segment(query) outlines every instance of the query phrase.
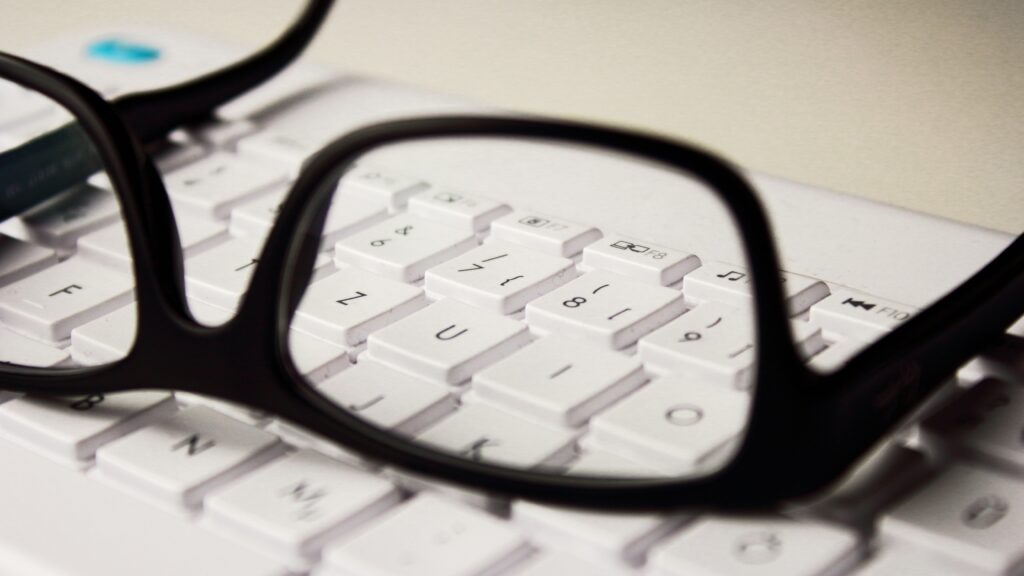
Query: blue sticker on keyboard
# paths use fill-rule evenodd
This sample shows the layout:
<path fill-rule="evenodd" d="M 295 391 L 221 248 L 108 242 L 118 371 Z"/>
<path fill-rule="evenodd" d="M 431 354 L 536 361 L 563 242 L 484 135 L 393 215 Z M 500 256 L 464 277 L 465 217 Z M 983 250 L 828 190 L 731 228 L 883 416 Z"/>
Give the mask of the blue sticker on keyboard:
<path fill-rule="evenodd" d="M 160 57 L 160 51 L 155 47 L 144 44 L 131 42 L 115 39 L 108 39 L 95 42 L 88 47 L 87 53 L 90 57 L 109 62 L 124 64 L 139 64 L 154 61 Z"/>

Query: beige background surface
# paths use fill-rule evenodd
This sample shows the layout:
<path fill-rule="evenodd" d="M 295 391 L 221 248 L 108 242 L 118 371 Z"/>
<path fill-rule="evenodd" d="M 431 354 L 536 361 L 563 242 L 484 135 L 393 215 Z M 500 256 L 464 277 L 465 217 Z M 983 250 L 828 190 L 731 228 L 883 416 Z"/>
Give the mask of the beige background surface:
<path fill-rule="evenodd" d="M 393 79 L 503 107 L 642 128 L 697 141 L 752 169 L 1019 234 L 1024 228 L 1024 10 L 1022 1 L 878 0 L 861 2 L 674 0 L 340 0 L 308 57 L 330 67 Z M 13 51 L 59 33 L 113 23 L 164 24 L 253 47 L 280 29 L 298 8 L 298 1 L 144 0 L 5 0 L 0 28 L 0 49 Z"/>

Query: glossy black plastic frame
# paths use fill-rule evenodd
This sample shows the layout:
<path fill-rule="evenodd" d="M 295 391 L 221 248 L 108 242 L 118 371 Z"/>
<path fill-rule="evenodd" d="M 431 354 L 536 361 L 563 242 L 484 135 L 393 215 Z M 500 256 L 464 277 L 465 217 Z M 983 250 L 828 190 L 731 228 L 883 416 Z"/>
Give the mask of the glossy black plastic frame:
<path fill-rule="evenodd" d="M 182 126 L 197 124 L 208 119 L 216 108 L 270 79 L 296 59 L 309 44 L 330 10 L 334 0 L 309 0 L 304 9 L 285 31 L 263 48 L 243 59 L 198 77 L 168 87 L 126 95 L 115 100 L 113 105 L 138 139 L 146 145 L 161 143 L 170 132 Z M 78 136 L 75 125 L 55 129 L 32 140 L 15 149 L 0 152 L 0 169 L 12 164 L 19 168 L 0 175 L 0 219 L 19 213 L 62 192 L 73 182 L 79 182 L 98 168 L 91 155 L 74 155 L 66 153 Z"/>
<path fill-rule="evenodd" d="M 310 160 L 295 183 L 266 242 L 236 316 L 223 326 L 207 327 L 195 322 L 186 305 L 181 251 L 169 201 L 155 166 L 118 111 L 88 88 L 53 71 L 12 57 L 0 57 L 0 76 L 47 95 L 69 110 L 94 142 L 121 202 L 134 262 L 138 327 L 135 344 L 126 359 L 101 367 L 54 370 L 4 366 L 0 372 L 0 389 L 37 394 L 78 395 L 140 389 L 167 389 L 203 394 L 272 412 L 366 456 L 410 471 L 494 494 L 527 498 L 564 505 L 635 510 L 686 507 L 748 508 L 767 506 L 824 488 L 876 444 L 966 360 L 997 339 L 1024 310 L 1024 236 L 1018 238 L 991 263 L 950 294 L 862 352 L 835 374 L 819 375 L 803 366 L 792 342 L 778 274 L 779 264 L 765 213 L 750 185 L 729 163 L 689 145 L 632 132 L 575 123 L 501 117 L 448 117 L 390 122 L 358 130 L 330 144 Z M 701 180 L 717 193 L 741 231 L 754 289 L 758 369 L 746 435 L 732 460 L 713 475 L 690 480 L 640 480 L 564 477 L 479 463 L 429 449 L 377 428 L 333 405 L 309 386 L 296 369 L 288 351 L 288 326 L 311 274 L 329 202 L 338 178 L 354 159 L 376 147 L 396 142 L 455 136 L 524 138 L 584 144 L 635 156 Z"/>

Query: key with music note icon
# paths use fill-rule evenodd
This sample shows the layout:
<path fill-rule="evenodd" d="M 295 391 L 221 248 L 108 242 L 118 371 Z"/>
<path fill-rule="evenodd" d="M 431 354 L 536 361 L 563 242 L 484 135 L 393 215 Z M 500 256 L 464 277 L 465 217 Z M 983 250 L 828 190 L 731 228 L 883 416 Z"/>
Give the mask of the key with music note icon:
<path fill-rule="evenodd" d="M 687 274 L 683 280 L 683 292 L 688 302 L 714 301 L 737 306 L 749 307 L 752 292 L 750 271 L 742 267 L 721 262 L 705 261 L 701 267 Z M 811 306 L 829 295 L 829 288 L 825 283 L 817 279 L 788 272 L 780 271 L 780 277 L 791 316 L 796 316 L 808 310 Z"/>

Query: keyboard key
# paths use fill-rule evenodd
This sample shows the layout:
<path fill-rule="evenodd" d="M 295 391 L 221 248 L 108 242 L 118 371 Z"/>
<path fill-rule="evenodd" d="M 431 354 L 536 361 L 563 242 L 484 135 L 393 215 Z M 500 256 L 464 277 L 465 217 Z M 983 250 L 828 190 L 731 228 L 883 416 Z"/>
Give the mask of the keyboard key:
<path fill-rule="evenodd" d="M 646 379 L 640 363 L 631 358 L 583 343 L 555 336 L 550 336 L 537 341 L 474 375 L 473 388 L 478 397 L 496 403 L 500 406 L 546 423 L 576 427 L 581 426 L 594 414 L 638 388 Z"/>
<path fill-rule="evenodd" d="M 127 496 L 124 491 L 97 481 L 89 475 L 78 474 L 8 441 L 0 441 L 0 459 L 7 470 L 17 470 L 17 474 L 5 474 L 4 516 L 18 521 L 0 522 L 0 548 L 13 552 L 0 555 L 0 572 L 8 574 L 99 576 L 179 576 L 185 574 L 243 574 L 249 576 L 284 576 L 288 573 L 284 566 L 258 551 Z"/>
<path fill-rule="evenodd" d="M 127 356 L 134 344 L 137 330 L 137 311 L 134 303 L 89 322 L 71 331 L 71 354 L 75 361 L 84 365 L 99 365 L 111 363 Z"/>
<path fill-rule="evenodd" d="M 593 563 L 593 559 L 579 558 L 558 550 L 550 550 L 532 557 L 526 562 L 509 573 L 509 576 L 561 576 L 576 575 L 599 576 L 627 576 L 634 573 L 628 569 L 611 566 L 606 562 Z"/>
<path fill-rule="evenodd" d="M 688 273 L 700 266 L 700 260 L 694 255 L 674 249 L 663 247 L 617 234 L 604 236 L 603 240 L 584 247 L 582 264 L 585 270 L 602 269 L 617 273 L 641 281 L 666 286 L 673 284 L 679 281 Z"/>
<path fill-rule="evenodd" d="M 1007 574 L 1024 559 L 1024 506 L 1024 482 L 1000 474 L 957 463 L 911 497 L 897 506 L 881 519 L 879 530 L 883 538 L 943 555 L 953 560 L 971 564 L 992 573 Z"/>
<path fill-rule="evenodd" d="M 701 267 L 687 274 L 683 281 L 683 291 L 688 300 L 707 301 L 716 301 L 747 309 L 752 306 L 751 282 L 748 270 L 734 265 L 717 262 L 705 261 Z M 787 272 L 780 272 L 783 289 L 790 314 L 796 316 L 807 310 L 813 304 L 828 296 L 830 290 L 826 284 L 816 279 Z"/>
<path fill-rule="evenodd" d="M 20 216 L 10 219 L 0 224 L 0 232 L 19 239 L 56 250 L 61 255 L 71 254 L 79 237 L 115 222 L 120 218 L 120 208 L 116 195 L 108 190 L 84 185 L 62 193 L 40 205 L 34 207 Z"/>
<path fill-rule="evenodd" d="M 641 339 L 638 349 L 641 358 L 653 368 L 662 373 L 677 371 L 696 375 L 702 379 L 718 382 L 743 389 L 748 383 L 749 371 L 756 357 L 756 351 L 753 345 L 754 333 L 753 320 L 746 310 L 714 302 L 708 302 L 688 311 L 675 320 Z"/>
<path fill-rule="evenodd" d="M 444 188 L 426 190 L 409 198 L 409 212 L 425 218 L 434 219 L 453 227 L 467 229 L 477 232 L 484 232 L 493 220 L 511 211 L 510 207 L 494 200 L 470 195 L 462 192 Z"/>
<path fill-rule="evenodd" d="M 403 209 L 406 205 L 410 197 L 426 189 L 427 184 L 419 179 L 389 170 L 383 170 L 373 167 L 358 166 L 344 176 L 339 184 L 338 191 L 339 196 L 351 196 L 376 203 L 383 203 L 392 211 Z"/>
<path fill-rule="evenodd" d="M 219 152 L 169 174 L 164 179 L 167 190 L 176 208 L 187 210 L 195 214 L 218 219 L 226 218 L 234 206 L 284 185 L 288 176 L 284 171 L 264 163 L 251 162 L 225 152 Z"/>
<path fill-rule="evenodd" d="M 288 177 L 294 179 L 300 171 L 306 160 L 318 151 L 325 143 L 317 139 L 301 138 L 296 135 L 294 130 L 286 130 L 280 131 L 274 128 L 265 128 L 249 136 L 241 138 L 236 145 L 236 149 L 239 155 L 255 162 L 269 162 L 287 171 Z"/>
<path fill-rule="evenodd" d="M 684 517 L 634 513 L 622 514 L 610 514 L 553 507 L 524 501 L 515 501 L 512 513 L 514 521 L 536 540 L 544 543 L 547 547 L 592 558 L 598 555 L 606 561 L 622 561 L 634 565 L 641 563 L 648 547 L 674 530 L 684 521 Z"/>
<path fill-rule="evenodd" d="M 247 289 L 252 272 L 257 264 L 261 248 L 260 244 L 248 239 L 236 239 L 224 243 L 186 262 L 186 284 L 189 297 L 217 306 L 228 309 L 234 309 Z"/>
<path fill-rule="evenodd" d="M 754 323 L 747 311 L 715 302 L 707 302 L 688 311 L 678 318 L 641 339 L 638 349 L 642 360 L 658 373 L 680 373 L 704 380 L 743 389 L 749 386 L 750 372 L 756 358 Z M 821 350 L 825 345 L 819 328 L 806 322 L 792 322 L 791 327 L 798 346 L 805 355 Z"/>
<path fill-rule="evenodd" d="M 126 271 L 131 271 L 132 260 L 126 232 L 122 226 L 109 226 L 84 236 L 78 240 L 78 252 L 82 257 Z M 179 238 L 184 258 L 190 258 L 228 239 L 227 230 L 225 224 L 194 218 L 176 218 L 178 228 Z"/>
<path fill-rule="evenodd" d="M 539 467 L 558 468 L 567 463 L 573 456 L 575 436 L 573 432 L 536 423 L 483 403 L 465 403 L 453 414 L 427 429 L 416 437 L 417 441 L 468 459 L 502 465 L 517 469 L 526 469 Z"/>
<path fill-rule="evenodd" d="M 364 229 L 373 224 L 382 221 L 387 215 L 387 209 L 381 204 L 343 196 L 334 198 L 325 223 L 321 243 L 322 248 L 332 248 L 337 241 L 346 236 Z M 230 228 L 232 234 L 237 236 L 250 235 L 260 237 L 266 236 L 274 225 L 282 199 L 275 196 L 246 203 L 232 210 Z"/>
<path fill-rule="evenodd" d="M 746 426 L 749 398 L 742 392 L 677 376 L 667 376 L 654 381 L 591 420 L 591 434 L 594 444 L 664 471 L 682 473 L 691 472 L 718 451 L 727 448 Z"/>
<path fill-rule="evenodd" d="M 152 155 L 156 165 L 161 174 L 166 174 L 195 163 L 207 155 L 208 151 L 202 144 L 194 142 L 168 142 L 160 143 L 158 150 Z M 108 183 L 104 188 L 111 189 Z"/>
<path fill-rule="evenodd" d="M 133 391 L 113 394 L 92 394 L 75 397 L 51 398 L 26 396 L 0 405 L 0 428 L 24 442 L 62 459 L 83 461 L 92 459 L 97 447 L 174 413 L 177 408 L 173 397 L 167 392 Z"/>
<path fill-rule="evenodd" d="M 471 508 L 424 493 L 385 517 L 366 531 L 350 539 L 326 547 L 324 558 L 327 566 L 343 573 L 364 576 L 388 576 L 429 574 L 433 576 L 472 576 L 497 573 L 500 566 L 508 566 L 524 557 L 528 550 L 525 540 L 509 525 Z"/>
<path fill-rule="evenodd" d="M 713 576 L 825 576 L 844 573 L 859 558 L 860 550 L 856 537 L 850 532 L 837 526 L 814 522 L 799 522 L 777 517 L 704 517 L 679 534 L 658 545 L 650 557 L 649 565 L 658 576 L 682 576 L 694 574 Z"/>
<path fill-rule="evenodd" d="M 365 357 L 355 366 L 321 383 L 316 389 L 332 402 L 382 428 L 406 435 L 413 434 L 454 410 L 458 403 L 445 386 L 415 377 L 388 367 Z"/>
<path fill-rule="evenodd" d="M 198 508 L 205 494 L 282 453 L 283 446 L 275 436 L 201 406 L 192 406 L 159 423 L 142 429 L 102 447 L 96 453 L 99 473 L 118 484 L 155 496 L 162 501 L 187 508 Z"/>
<path fill-rule="evenodd" d="M 251 239 L 239 238 L 221 244 L 186 261 L 186 286 L 190 297 L 221 308 L 234 309 L 248 288 L 250 278 L 257 264 L 262 247 L 260 243 Z M 330 257 L 319 253 L 315 265 L 314 282 L 319 274 L 325 274 L 334 269 L 330 267 Z"/>
<path fill-rule="evenodd" d="M 579 253 L 587 245 L 600 239 L 602 235 L 600 231 L 594 228 L 526 211 L 516 210 L 494 221 L 491 227 L 493 239 L 506 241 L 556 256 L 569 257 Z"/>
<path fill-rule="evenodd" d="M 398 503 L 399 494 L 390 482 L 308 450 L 300 450 L 266 465 L 210 496 L 205 503 L 208 519 L 260 547 L 284 556 L 313 558 L 324 543 L 362 524 Z"/>
<path fill-rule="evenodd" d="M 581 443 L 581 448 L 577 457 L 566 470 L 566 475 L 589 476 L 593 477 L 638 478 L 646 479 L 666 477 L 673 477 L 673 475 L 604 449 L 592 446 L 589 437 L 585 437 Z"/>
<path fill-rule="evenodd" d="M 986 379 L 969 389 L 961 396 L 947 403 L 943 409 L 925 422 L 923 430 L 928 438 L 936 441 L 954 455 L 966 455 L 1020 474 L 1024 474 L 1024 385 L 993 379 Z"/>
<path fill-rule="evenodd" d="M 916 308 L 885 300 L 844 288 L 837 288 L 831 295 L 811 307 L 810 319 L 827 331 L 833 332 L 844 337 L 872 341 L 898 327 L 916 313 Z"/>
<path fill-rule="evenodd" d="M 462 231 L 408 214 L 400 214 L 344 239 L 335 244 L 335 261 L 338 266 L 352 265 L 393 280 L 409 282 L 422 278 L 426 270 L 476 246 L 476 238 L 472 232 Z"/>
<path fill-rule="evenodd" d="M 365 457 L 360 453 L 350 449 L 335 441 L 331 440 L 295 423 L 279 419 L 273 419 L 265 422 L 265 429 L 272 432 L 293 447 L 299 447 L 316 451 L 338 461 L 359 469 L 377 472 L 380 468 L 379 462 Z"/>
<path fill-rule="evenodd" d="M 299 373 L 303 375 L 308 382 L 318 383 L 340 372 L 350 365 L 349 358 L 345 349 L 292 329 L 289 336 L 289 347 L 292 359 Z"/>
<path fill-rule="evenodd" d="M 349 76 L 320 90 L 308 92 L 295 100 L 256 117 L 263 130 L 238 142 L 238 149 L 247 154 L 254 154 L 286 166 L 296 174 L 305 161 L 341 135 L 377 122 L 418 114 L 465 113 L 467 109 L 464 102 L 448 98 L 425 97 L 424 93 L 413 94 L 406 88 Z M 402 160 L 373 167 L 392 174 L 391 166 L 402 171 L 408 165 Z M 387 155 L 371 154 L 373 162 Z M 417 156 L 414 160 L 423 160 Z"/>
<path fill-rule="evenodd" d="M 128 304 L 133 298 L 133 278 L 129 275 L 113 272 L 78 258 L 72 258 L 29 277 L 0 289 L 0 320 L 12 329 L 40 340 L 57 343 L 69 338 L 72 328 L 90 321 Z"/>
<path fill-rule="evenodd" d="M 307 288 L 293 321 L 293 326 L 297 329 L 341 346 L 354 347 L 365 341 L 369 334 L 382 328 L 426 305 L 422 289 L 383 278 L 355 268 L 347 267 L 312 284 Z"/>
<path fill-rule="evenodd" d="M 203 146 L 194 142 L 164 142 L 156 145 L 159 149 L 151 154 L 158 171 L 162 174 L 166 174 L 177 169 L 195 162 L 207 155 L 207 149 Z M 106 172 L 98 172 L 87 180 L 90 185 L 107 190 L 113 190 L 113 186 Z"/>
<path fill-rule="evenodd" d="M 188 142 L 199 142 L 211 148 L 232 151 L 238 140 L 256 132 L 258 128 L 256 124 L 247 120 L 225 122 L 217 121 L 200 124 L 194 127 L 184 128 L 171 133 L 170 138 L 175 141 Z"/>
<path fill-rule="evenodd" d="M 369 336 L 368 351 L 370 357 L 429 379 L 454 385 L 464 382 L 483 367 L 509 354 L 529 342 L 529 335 L 525 325 L 509 318 L 480 312 L 473 308 L 450 300 L 442 300 Z"/>
<path fill-rule="evenodd" d="M 0 326 L 0 363 L 6 363 L 23 366 L 44 367 L 57 367 L 69 363 L 70 356 L 67 351 L 32 340 Z"/>
<path fill-rule="evenodd" d="M 685 309 L 682 293 L 673 289 L 641 283 L 610 272 L 593 271 L 529 303 L 526 308 L 526 317 L 531 329 L 541 334 L 558 333 L 586 340 L 615 349 L 622 349 L 635 343 L 637 339 L 679 315 Z"/>
<path fill-rule="evenodd" d="M 52 250 L 0 234 L 0 287 L 7 285 L 27 277 L 42 269 L 57 263 L 57 254 Z"/>
<path fill-rule="evenodd" d="M 869 560 L 849 575 L 852 576 L 924 576 L 940 574 L 944 576 L 985 576 L 985 572 L 969 565 L 964 565 L 951 561 L 945 557 L 909 547 L 896 545 L 884 547 Z"/>
<path fill-rule="evenodd" d="M 450 297 L 467 304 L 500 314 L 510 314 L 521 309 L 530 301 L 575 277 L 575 269 L 572 260 L 547 255 L 502 242 L 490 242 L 426 271 L 425 287 L 429 295 L 437 298 Z"/>

